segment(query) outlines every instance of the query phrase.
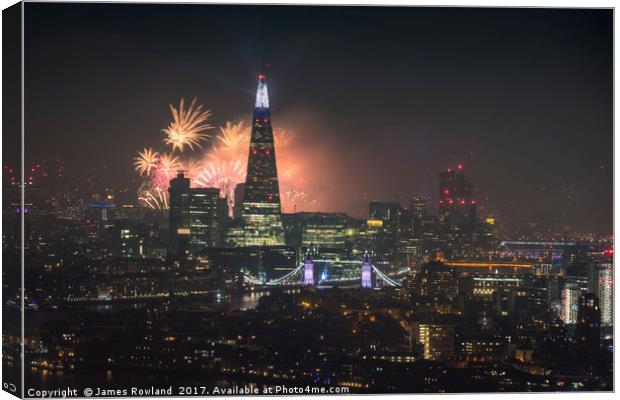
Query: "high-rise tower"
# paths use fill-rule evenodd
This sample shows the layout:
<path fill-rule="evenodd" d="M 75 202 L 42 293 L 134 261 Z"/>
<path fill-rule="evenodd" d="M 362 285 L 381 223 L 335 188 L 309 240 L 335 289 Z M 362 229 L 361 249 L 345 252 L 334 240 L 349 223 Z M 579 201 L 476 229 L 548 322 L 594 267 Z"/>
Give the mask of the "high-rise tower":
<path fill-rule="evenodd" d="M 600 345 L 601 325 L 601 312 L 598 299 L 593 293 L 586 293 L 579 297 L 577 324 L 575 335 L 576 342 L 581 346 L 581 350 L 585 353 L 596 353 L 599 349 Z"/>
<path fill-rule="evenodd" d="M 466 177 L 464 173 L 462 164 L 458 164 L 456 169 L 449 168 L 440 173 L 439 184 L 439 216 L 440 220 L 453 224 L 465 224 L 472 223 L 476 218 L 476 203 L 473 197 L 473 185 Z"/>
<path fill-rule="evenodd" d="M 273 132 L 271 123 L 266 75 L 262 72 L 258 77 L 258 83 L 254 110 L 248 163 L 242 208 L 242 217 L 244 233 L 243 246 L 281 246 L 285 245 L 283 228 L 281 216 L 281 207 Z"/>
<path fill-rule="evenodd" d="M 189 249 L 190 229 L 189 225 L 190 221 L 189 210 L 190 197 L 189 193 L 190 189 L 190 180 L 184 176 L 183 172 L 179 171 L 178 176 L 170 181 L 169 194 L 170 201 L 169 220 L 169 246 L 168 253 L 177 255 L 185 253 Z"/>
<path fill-rule="evenodd" d="M 227 201 L 219 196 L 219 188 L 190 188 L 190 179 L 185 176 L 183 171 L 179 171 L 177 177 L 171 180 L 169 190 L 170 195 L 169 228 L 170 236 L 168 253 L 175 255 L 181 255 L 191 252 L 201 252 L 206 247 L 220 246 L 227 214 Z"/>

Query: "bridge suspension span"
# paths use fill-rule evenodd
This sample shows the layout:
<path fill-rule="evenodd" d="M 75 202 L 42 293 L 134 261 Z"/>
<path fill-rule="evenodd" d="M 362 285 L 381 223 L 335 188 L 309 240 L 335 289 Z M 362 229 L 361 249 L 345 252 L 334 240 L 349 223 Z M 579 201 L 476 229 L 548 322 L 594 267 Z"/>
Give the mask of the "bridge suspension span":
<path fill-rule="evenodd" d="M 263 280 L 246 273 L 243 276 L 245 282 L 250 284 L 257 285 L 273 286 L 282 285 L 313 285 L 317 283 L 317 279 L 310 278 L 315 272 L 313 269 L 315 263 L 322 263 L 335 262 L 335 260 L 319 259 L 313 260 L 308 257 L 300 263 L 294 269 L 282 276 L 271 280 Z M 375 265 L 371 263 L 358 260 L 346 260 L 342 261 L 338 260 L 337 262 L 343 264 L 358 264 L 362 266 L 359 270 L 361 274 L 360 278 L 342 279 L 333 280 L 334 282 L 353 281 L 358 279 L 363 287 L 371 287 L 373 286 L 367 274 L 370 270 L 388 286 L 396 287 L 400 287 L 401 283 L 397 280 L 389 276 L 383 272 Z M 370 269 L 366 272 L 365 268 L 369 265 Z"/>

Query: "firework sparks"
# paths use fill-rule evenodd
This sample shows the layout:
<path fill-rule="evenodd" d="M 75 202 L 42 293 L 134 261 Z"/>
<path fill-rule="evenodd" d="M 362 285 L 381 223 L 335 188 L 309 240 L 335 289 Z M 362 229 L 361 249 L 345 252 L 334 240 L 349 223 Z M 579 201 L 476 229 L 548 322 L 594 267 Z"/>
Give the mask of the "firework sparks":
<path fill-rule="evenodd" d="M 314 194 L 305 180 L 301 179 L 298 174 L 294 173 L 289 169 L 286 174 L 286 179 L 282 179 L 281 192 L 282 209 L 286 212 L 298 212 L 300 207 L 302 209 L 315 203 L 316 201 Z"/>
<path fill-rule="evenodd" d="M 169 208 L 168 203 L 168 193 L 153 185 L 149 181 L 141 185 L 138 191 L 138 200 L 145 206 L 155 210 L 165 210 Z"/>
<path fill-rule="evenodd" d="M 134 162 L 135 170 L 141 175 L 150 175 L 152 170 L 156 167 L 159 159 L 159 154 L 151 148 L 144 148 L 143 152 L 138 152 L 138 156 L 134 158 Z"/>
<path fill-rule="evenodd" d="M 224 127 L 220 127 L 220 131 L 213 146 L 206 155 L 202 168 L 195 178 L 196 185 L 200 187 L 216 187 L 220 189 L 220 193 L 222 197 L 228 197 L 229 201 L 234 201 L 234 189 L 237 184 L 243 182 L 245 178 L 250 137 L 250 130 L 245 127 L 242 122 L 235 124 L 228 121 Z"/>
<path fill-rule="evenodd" d="M 160 155 L 158 164 L 152 176 L 152 180 L 154 185 L 161 190 L 166 190 L 169 186 L 169 181 L 176 176 L 177 172 L 181 169 L 181 164 L 178 157 L 171 154 L 164 153 Z"/>
<path fill-rule="evenodd" d="M 276 150 L 280 150 L 284 149 L 288 147 L 293 143 L 294 135 L 292 131 L 284 129 L 274 129 L 274 143 Z"/>
<path fill-rule="evenodd" d="M 201 142 L 211 136 L 202 132 L 213 127 L 205 122 L 211 115 L 210 110 L 203 110 L 203 105 L 196 105 L 197 100 L 195 97 L 187 109 L 184 108 L 184 99 L 181 99 L 180 104 L 178 109 L 171 105 L 170 108 L 173 118 L 173 120 L 167 128 L 163 130 L 167 136 L 164 140 L 165 143 L 171 145 L 173 152 L 176 148 L 182 153 L 186 145 L 190 150 L 194 150 L 194 147 L 201 148 Z"/>
<path fill-rule="evenodd" d="M 246 128 L 242 122 L 235 124 L 229 121 L 228 121 L 224 127 L 220 127 L 220 133 L 217 137 L 217 139 L 221 145 L 219 148 L 221 149 L 237 155 L 247 153 L 249 147 L 250 137 L 250 130 Z"/>
<path fill-rule="evenodd" d="M 196 178 L 202 169 L 202 162 L 198 160 L 192 158 L 184 162 L 180 163 L 180 169 L 183 170 L 186 177 L 192 180 Z"/>
<path fill-rule="evenodd" d="M 212 159 L 207 161 L 195 179 L 197 185 L 201 187 L 216 187 L 220 189 L 222 196 L 226 196 L 231 195 L 234 190 L 235 185 L 245 180 L 245 168 L 241 160 L 228 160 L 212 157 Z"/>
<path fill-rule="evenodd" d="M 251 131 L 244 126 L 242 122 L 235 124 L 228 121 L 225 126 L 220 128 L 214 144 L 207 154 L 203 167 L 200 172 L 195 178 L 196 185 L 200 187 L 218 187 L 222 197 L 227 197 L 230 203 L 234 205 L 234 190 L 236 185 L 245 181 Z M 313 200 L 307 185 L 300 178 L 300 173 L 303 169 L 300 163 L 299 151 L 295 152 L 294 132 L 284 129 L 274 129 L 274 142 L 277 153 L 278 176 L 281 190 L 283 211 L 295 211 L 298 207 L 312 204 Z"/>
<path fill-rule="evenodd" d="M 218 158 L 211 154 L 208 161 L 204 165 L 200 172 L 196 177 L 194 181 L 198 187 L 214 187 L 220 189 L 220 197 L 226 197 L 228 201 L 229 211 L 229 215 L 232 216 L 234 201 L 234 194 L 235 186 L 245 180 L 245 165 L 240 159 L 231 159 L 227 160 Z"/>
<path fill-rule="evenodd" d="M 190 178 L 192 187 L 215 187 L 219 189 L 221 197 L 228 198 L 230 212 L 234 203 L 234 192 L 236 185 L 245 181 L 251 133 L 251 129 L 242 122 L 228 122 L 220 128 L 209 148 L 197 158 L 193 157 L 188 159 L 174 152 L 178 149 L 181 154 L 187 148 L 192 151 L 202 148 L 202 144 L 210 135 L 203 132 L 212 128 L 206 121 L 212 114 L 194 99 L 187 108 L 183 98 L 177 108 L 170 106 L 173 120 L 165 130 L 166 136 L 163 142 L 172 147 L 171 153 L 162 153 L 146 147 L 134 160 L 135 171 L 148 178 L 139 191 L 139 199 L 142 204 L 153 209 L 168 209 L 167 189 L 179 170 L 183 170 L 186 177 Z M 275 128 L 274 133 L 274 142 L 277 153 L 277 165 L 282 205 L 284 212 L 298 211 L 315 202 L 312 193 L 301 176 L 311 170 L 300 144 L 296 140 L 292 131 Z"/>
<path fill-rule="evenodd" d="M 178 157 L 170 154 L 162 154 L 160 158 L 159 167 L 159 172 L 164 175 L 169 179 L 172 179 L 180 168 L 181 165 Z"/>
<path fill-rule="evenodd" d="M 250 130 L 246 128 L 242 122 L 235 124 L 231 122 L 227 122 L 225 126 L 219 128 L 219 133 L 214 144 L 206 155 L 201 169 L 194 179 L 194 184 L 199 187 L 217 187 L 220 191 L 220 196 L 228 198 L 229 210 L 231 214 L 234 203 L 234 192 L 235 186 L 245 180 L 247 161 L 247 153 L 249 148 L 250 136 Z"/>
<path fill-rule="evenodd" d="M 295 140 L 295 135 L 293 131 L 281 128 L 279 129 L 274 129 L 274 142 L 277 156 L 278 176 L 280 183 L 282 209 L 286 212 L 295 212 L 300 207 L 308 206 L 314 202 L 313 196 L 306 181 L 302 177 L 303 170 L 308 168 L 306 157 L 300 156 L 303 153 Z"/>

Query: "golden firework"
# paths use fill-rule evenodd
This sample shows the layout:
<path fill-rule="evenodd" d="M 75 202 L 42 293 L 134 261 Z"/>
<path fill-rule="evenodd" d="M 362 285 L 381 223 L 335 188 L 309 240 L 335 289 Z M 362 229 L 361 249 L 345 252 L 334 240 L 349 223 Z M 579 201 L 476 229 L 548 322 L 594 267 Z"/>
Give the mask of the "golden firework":
<path fill-rule="evenodd" d="M 213 127 L 205 122 L 211 115 L 210 110 L 203 110 L 203 105 L 197 105 L 197 100 L 195 97 L 189 106 L 186 110 L 184 99 L 181 99 L 178 109 L 171 105 L 170 108 L 173 118 L 173 120 L 167 128 L 163 130 L 167 136 L 164 140 L 165 143 L 172 146 L 173 152 L 176 148 L 182 153 L 186 145 L 192 151 L 194 147 L 201 148 L 201 142 L 211 136 L 202 132 Z"/>

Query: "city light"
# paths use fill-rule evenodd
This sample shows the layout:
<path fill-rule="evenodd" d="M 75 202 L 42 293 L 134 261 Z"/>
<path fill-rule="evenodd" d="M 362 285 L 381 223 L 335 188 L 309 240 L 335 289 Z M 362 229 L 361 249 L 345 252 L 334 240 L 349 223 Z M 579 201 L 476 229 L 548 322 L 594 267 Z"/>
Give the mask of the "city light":
<path fill-rule="evenodd" d="M 8 139 L 3 161 L 3 281 L 3 389 L 19 397 L 91 397 L 356 394 L 606 392 L 614 391 L 614 239 L 610 201 L 613 158 L 608 149 L 613 137 L 608 92 L 611 74 L 581 74 L 590 63 L 609 73 L 612 51 L 609 35 L 613 30 L 613 9 L 571 10 L 572 25 L 562 20 L 563 10 L 496 10 L 458 9 L 292 7 L 157 6 L 124 10 L 115 5 L 45 7 L 35 3 L 2 11 L 22 23 L 6 24 L 9 36 L 33 41 L 23 48 L 29 113 L 6 112 L 7 127 L 27 127 L 24 155 L 19 152 L 20 135 Z M 463 47 L 463 43 L 494 51 L 468 52 L 467 74 L 432 55 Z M 584 81 L 565 98 L 557 68 Z M 544 68 L 528 68 L 529 57 L 507 57 L 527 49 Z M 337 40 L 318 40 L 318 46 L 305 46 L 305 38 L 325 38 L 325 32 L 338 32 Z M 254 44 L 239 46 L 235 38 L 251 32 Z M 250 64 L 267 56 L 273 58 L 274 68 Z M 473 91 L 467 76 L 492 76 L 491 81 L 478 80 Z M 410 53 L 417 57 L 399 57 L 397 68 L 386 55 Z M 561 57 L 567 48 L 589 57 Z M 540 100 L 541 81 L 553 102 Z M 60 94 L 75 101 L 65 108 Z M 83 52 L 86 45 L 89 57 L 66 57 Z M 10 62 L 19 52 L 3 52 Z"/>

